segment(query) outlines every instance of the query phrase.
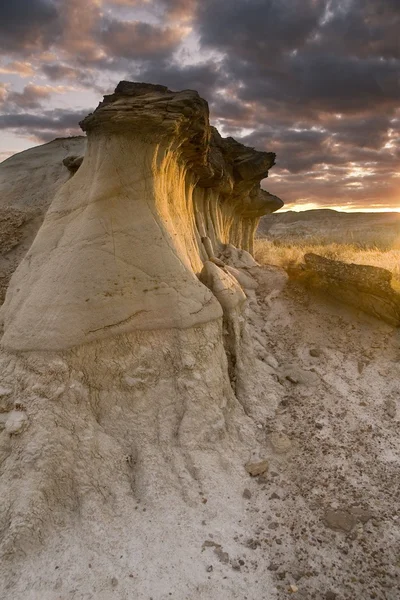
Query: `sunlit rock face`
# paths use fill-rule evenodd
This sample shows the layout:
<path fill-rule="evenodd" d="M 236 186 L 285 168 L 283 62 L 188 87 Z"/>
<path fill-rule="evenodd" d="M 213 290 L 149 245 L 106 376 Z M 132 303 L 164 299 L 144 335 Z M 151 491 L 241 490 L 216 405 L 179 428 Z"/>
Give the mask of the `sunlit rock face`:
<path fill-rule="evenodd" d="M 396 327 L 400 326 L 400 293 L 399 286 L 392 283 L 392 273 L 383 268 L 367 265 L 349 264 L 310 253 L 304 255 L 304 264 L 289 269 L 289 276 L 300 281 L 310 288 L 320 290 L 328 295 L 365 312 Z"/>
<path fill-rule="evenodd" d="M 70 178 L 57 191 L 34 242 L 12 278 L 2 311 L 5 328 L 2 344 L 6 347 L 21 350 L 44 349 L 62 349 L 104 337 L 137 329 L 186 328 L 221 318 L 221 305 L 198 278 L 204 261 L 220 253 L 228 243 L 251 251 L 254 232 L 260 216 L 281 206 L 281 201 L 260 189 L 260 182 L 274 163 L 275 155 L 245 147 L 231 138 L 223 139 L 209 123 L 208 104 L 194 91 L 173 92 L 162 86 L 121 82 L 113 95 L 106 96 L 95 111 L 80 123 L 87 136 L 87 148 L 82 163 L 75 154 L 63 161 Z"/>

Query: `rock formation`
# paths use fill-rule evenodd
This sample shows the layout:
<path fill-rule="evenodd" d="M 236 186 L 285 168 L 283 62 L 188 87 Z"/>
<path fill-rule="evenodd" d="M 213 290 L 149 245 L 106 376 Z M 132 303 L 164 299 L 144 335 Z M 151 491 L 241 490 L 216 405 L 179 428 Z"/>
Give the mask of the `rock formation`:
<path fill-rule="evenodd" d="M 329 259 L 309 252 L 304 257 L 304 264 L 290 269 L 289 274 L 309 287 L 320 290 L 341 301 L 351 305 L 363 311 L 396 327 L 400 326 L 400 290 L 396 290 L 392 285 L 392 273 L 386 269 L 367 265 L 349 264 L 339 261 Z"/>
<path fill-rule="evenodd" d="M 52 185 L 42 185 L 43 195 L 32 198 L 38 222 L 49 203 L 45 218 L 31 246 L 11 278 L 1 314 L 4 325 L 0 363 L 1 372 L 0 407 L 4 429 L 0 436 L 2 502 L 0 510 L 1 598 L 17 600 L 31 598 L 165 598 L 170 591 L 175 598 L 236 598 L 246 593 L 246 584 L 220 577 L 217 595 L 207 575 L 201 551 L 205 525 L 217 517 L 228 532 L 233 521 L 246 522 L 241 491 L 249 476 L 243 465 L 263 458 L 255 421 L 268 415 L 268 395 L 277 384 L 267 363 L 255 357 L 246 318 L 249 303 L 257 304 L 253 290 L 259 285 L 268 294 L 285 283 L 284 273 L 259 269 L 251 255 L 253 234 L 260 216 L 279 207 L 282 201 L 260 189 L 259 183 L 274 163 L 275 155 L 245 147 L 230 138 L 223 140 L 209 124 L 207 103 L 193 91 L 173 92 L 162 86 L 122 82 L 81 125 L 87 133 L 87 148 L 82 163 L 74 141 L 58 155 L 50 170 L 41 163 L 38 178 L 48 175 Z M 11 187 L 7 212 L 30 199 L 30 186 L 21 181 L 24 197 Z M 259 589 L 268 594 L 269 576 L 265 568 Z M 12 171 L 16 160 L 8 159 L 4 167 Z"/>
<path fill-rule="evenodd" d="M 14 155 L 0 164 L 0 305 L 3 301 L 10 277 L 30 247 L 43 221 L 45 214 L 57 191 L 70 177 L 71 173 L 64 167 L 63 160 L 68 158 L 72 153 L 83 154 L 85 150 L 86 141 L 83 136 L 63 139 L 57 139 L 51 142 Z"/>
<path fill-rule="evenodd" d="M 103 337 L 106 330 L 110 335 L 131 330 L 194 326 L 221 317 L 220 306 L 198 281 L 196 274 L 201 271 L 204 260 L 220 253 L 227 242 L 249 251 L 260 215 L 280 207 L 281 202 L 260 188 L 259 183 L 274 163 L 275 155 L 247 148 L 230 138 L 223 140 L 209 124 L 207 104 L 193 91 L 174 93 L 163 87 L 123 82 L 81 124 L 88 135 L 88 148 L 80 170 L 58 191 L 47 213 L 42 227 L 12 282 L 3 311 L 5 322 L 4 346 L 20 350 L 61 349 Z M 80 162 L 74 157 L 63 161 L 70 167 Z M 41 310 L 43 314 L 39 322 L 35 317 Z"/>

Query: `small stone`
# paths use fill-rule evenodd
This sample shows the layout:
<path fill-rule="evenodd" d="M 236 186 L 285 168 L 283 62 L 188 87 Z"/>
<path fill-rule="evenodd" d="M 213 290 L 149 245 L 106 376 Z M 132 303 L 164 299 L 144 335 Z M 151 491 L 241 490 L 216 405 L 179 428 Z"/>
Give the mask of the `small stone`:
<path fill-rule="evenodd" d="M 242 493 L 243 498 L 248 499 L 250 499 L 252 495 L 249 489 L 245 488 L 247 489 L 244 489 L 243 494 Z"/>
<path fill-rule="evenodd" d="M 118 583 L 118 579 L 114 577 L 112 578 L 111 579 L 111 586 L 115 588 L 116 586 L 117 588 Z"/>
<path fill-rule="evenodd" d="M 274 492 L 274 493 L 271 494 L 270 499 L 272 500 L 276 499 L 280 499 L 279 495 Z"/>
<path fill-rule="evenodd" d="M 261 545 L 261 542 L 258 540 L 252 539 L 252 538 L 248 540 L 247 540 L 246 544 L 249 548 L 254 550 Z"/>
<path fill-rule="evenodd" d="M 222 268 L 226 267 L 225 266 L 225 263 L 220 259 L 214 256 L 213 256 L 208 260 L 211 262 Z"/>
<path fill-rule="evenodd" d="M 275 357 L 269 354 L 269 355 L 266 356 L 265 361 L 268 365 L 275 369 L 277 369 L 279 368 L 279 364 Z"/>
<path fill-rule="evenodd" d="M 268 483 L 268 479 L 266 475 L 262 475 L 257 478 L 257 482 L 259 485 L 263 485 L 267 483 Z"/>
<path fill-rule="evenodd" d="M 292 593 L 296 593 L 298 591 L 298 587 L 294 584 L 291 584 L 289 587 L 289 591 Z"/>
<path fill-rule="evenodd" d="M 317 422 L 315 422 L 315 425 L 316 429 L 322 430 L 324 426 L 323 423 Z"/>
<path fill-rule="evenodd" d="M 251 475 L 249 476 L 255 477 L 259 475 L 261 475 L 267 472 L 269 468 L 269 464 L 267 460 L 261 460 L 263 461 L 255 462 L 250 462 L 245 465 L 245 466 L 246 471 Z"/>
<path fill-rule="evenodd" d="M 332 591 L 327 591 L 325 595 L 325 600 L 336 600 L 337 596 L 337 594 Z"/>
<path fill-rule="evenodd" d="M 222 545 L 218 544 L 212 540 L 205 540 L 202 545 L 202 548 L 210 547 L 221 548 L 221 546 Z"/>
<path fill-rule="evenodd" d="M 299 383 L 299 379 L 294 375 L 288 374 L 290 375 L 286 375 L 286 379 L 291 383 L 293 384 L 297 384 Z"/>
<path fill-rule="evenodd" d="M 14 410 L 9 413 L 9 415 L 5 424 L 5 431 L 10 435 L 17 435 L 23 432 L 28 425 L 28 418 L 25 412 L 18 410 Z"/>
<path fill-rule="evenodd" d="M 324 519 L 327 526 L 332 529 L 337 530 L 341 530 L 346 532 L 350 532 L 356 524 L 356 519 L 353 514 L 347 511 L 343 510 L 338 510 L 328 509 L 325 513 Z"/>
<path fill-rule="evenodd" d="M 240 564 L 236 561 L 232 561 L 231 565 L 232 567 L 232 569 L 236 570 L 240 570 Z"/>
<path fill-rule="evenodd" d="M 268 570 L 273 571 L 277 571 L 279 567 L 277 564 L 271 562 L 268 566 Z"/>
<path fill-rule="evenodd" d="M 395 418 L 397 410 L 396 403 L 393 399 L 387 399 L 385 402 L 384 407 L 385 413 L 391 418 Z"/>
<path fill-rule="evenodd" d="M 351 513 L 356 519 L 356 520 L 364 524 L 368 522 L 373 516 L 372 512 L 368 510 L 366 510 L 360 507 L 354 507 L 351 509 Z"/>
<path fill-rule="evenodd" d="M 239 559 L 239 561 L 238 561 L 240 566 L 244 566 L 245 565 L 245 561 L 243 559 Z"/>
<path fill-rule="evenodd" d="M 0 386 L 0 397 L 7 396 L 11 394 L 12 393 L 12 389 L 7 387 Z"/>
<path fill-rule="evenodd" d="M 229 554 L 228 553 L 223 551 L 221 547 L 216 547 L 214 550 L 214 552 L 217 556 L 221 563 L 228 564 L 230 560 Z"/>
<path fill-rule="evenodd" d="M 213 566 L 211 565 L 209 566 L 208 566 L 206 570 L 208 571 L 206 572 L 212 572 L 213 570 Z"/>
<path fill-rule="evenodd" d="M 279 432 L 270 434 L 268 439 L 272 446 L 274 451 L 279 454 L 287 453 L 290 449 L 292 444 L 288 436 L 284 433 L 277 433 Z"/>
<path fill-rule="evenodd" d="M 317 348 L 313 348 L 309 350 L 309 352 L 310 356 L 315 357 L 317 357 L 316 358 L 321 356 L 321 350 Z"/>

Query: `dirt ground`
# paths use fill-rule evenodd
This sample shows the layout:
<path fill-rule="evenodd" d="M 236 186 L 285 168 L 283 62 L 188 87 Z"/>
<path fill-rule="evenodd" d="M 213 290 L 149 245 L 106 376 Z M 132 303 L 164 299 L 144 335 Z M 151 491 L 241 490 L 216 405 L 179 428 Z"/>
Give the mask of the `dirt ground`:
<path fill-rule="evenodd" d="M 239 568 L 257 578 L 259 557 L 266 553 L 271 558 L 268 567 L 276 587 L 278 600 L 290 597 L 298 599 L 355 600 L 362 599 L 397 600 L 400 596 L 400 474 L 399 405 L 400 383 L 400 337 L 398 331 L 362 313 L 309 293 L 290 282 L 281 293 L 252 303 L 250 318 L 253 335 L 263 349 L 270 353 L 269 362 L 275 371 L 275 379 L 280 388 L 280 401 L 265 423 L 260 424 L 264 433 L 270 467 L 267 475 L 250 479 L 244 495 L 254 529 L 241 537 L 244 564 Z"/>
<path fill-rule="evenodd" d="M 68 366 L 57 377 L 72 392 L 71 400 L 50 401 L 52 386 L 62 385 L 41 374 L 39 356 L 32 357 L 33 371 L 25 371 L 30 427 L 17 439 L 1 438 L 8 457 L 11 442 L 16 450 L 14 467 L 9 468 L 12 485 L 18 485 L 25 442 L 47 460 L 45 472 L 35 467 L 13 494 L 10 512 L 22 502 L 22 520 L 17 513 L 13 520 L 27 531 L 43 528 L 37 488 L 54 482 L 53 464 L 78 478 L 89 473 L 98 487 L 86 483 L 71 505 L 56 495 L 54 525 L 43 532 L 44 545 L 32 541 L 13 562 L 3 562 L 0 597 L 6 600 L 287 600 L 398 600 L 400 568 L 400 443 L 399 439 L 400 339 L 398 330 L 343 305 L 309 293 L 290 282 L 284 285 L 285 273 L 278 267 L 253 267 L 265 274 L 264 284 L 251 293 L 242 321 L 247 338 L 243 343 L 243 381 L 240 402 L 221 403 L 223 387 L 205 385 L 223 371 L 219 343 L 214 345 L 214 361 L 204 361 L 216 324 L 208 326 L 207 335 L 183 330 L 179 349 L 174 334 L 142 334 L 137 338 L 111 339 L 104 343 L 104 357 L 97 346 L 75 350 L 70 357 L 53 357 L 52 366 Z M 182 365 L 181 349 L 186 351 L 186 370 L 178 375 L 185 384 L 184 420 L 171 414 L 179 399 L 174 361 L 166 354 L 171 371 L 161 369 L 169 335 L 171 352 L 177 351 L 177 365 Z M 84 391 L 93 389 L 79 370 L 93 364 L 97 385 L 103 385 L 104 393 L 93 392 L 95 413 Z M 19 371 L 14 369 L 17 359 L 2 357 L 3 386 L 11 385 Z M 252 477 L 244 469 L 249 459 L 268 461 L 266 473 Z M 134 393 L 127 383 L 140 376 L 144 383 Z M 34 381 L 45 397 L 30 400 Z M 132 440 L 139 446 L 138 457 L 131 455 Z M 106 366 L 100 370 L 90 352 Z M 34 425 L 45 423 L 35 438 Z M 49 358 L 43 358 L 44 370 L 48 372 Z M 52 429 L 53 418 L 61 425 Z"/>

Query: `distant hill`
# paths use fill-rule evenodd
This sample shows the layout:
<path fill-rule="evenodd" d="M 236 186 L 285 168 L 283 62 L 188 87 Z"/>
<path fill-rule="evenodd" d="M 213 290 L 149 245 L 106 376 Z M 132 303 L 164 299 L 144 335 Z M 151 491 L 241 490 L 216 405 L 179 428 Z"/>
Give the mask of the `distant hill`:
<path fill-rule="evenodd" d="M 341 212 L 329 209 L 319 209 L 300 212 L 290 211 L 268 215 L 262 218 L 257 233 L 259 237 L 266 237 L 273 240 L 297 243 L 301 242 L 336 243 L 346 243 L 369 247 L 377 247 L 383 249 L 389 249 L 395 247 L 400 247 L 400 213 L 395 212 L 375 213 L 364 213 L 360 212 L 350 213 Z"/>

